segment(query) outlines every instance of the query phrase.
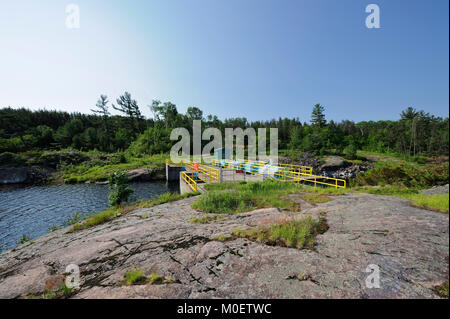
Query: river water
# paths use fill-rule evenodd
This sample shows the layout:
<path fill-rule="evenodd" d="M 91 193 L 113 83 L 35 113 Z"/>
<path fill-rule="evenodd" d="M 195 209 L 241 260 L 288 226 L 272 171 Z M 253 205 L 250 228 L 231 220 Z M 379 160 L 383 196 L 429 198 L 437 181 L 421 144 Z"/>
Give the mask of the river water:
<path fill-rule="evenodd" d="M 21 187 L 10 187 L 0 189 L 0 252 L 17 246 L 17 242 L 24 234 L 33 239 L 49 232 L 50 226 L 62 226 L 78 212 L 82 214 L 95 213 L 105 210 L 108 206 L 108 198 L 109 190 L 107 185 L 83 184 L 63 184 L 59 185 Z M 176 184 L 168 184 L 164 182 L 150 182 L 146 183 L 129 183 L 135 191 L 130 200 L 149 199 L 166 192 L 178 192 L 180 187 Z"/>

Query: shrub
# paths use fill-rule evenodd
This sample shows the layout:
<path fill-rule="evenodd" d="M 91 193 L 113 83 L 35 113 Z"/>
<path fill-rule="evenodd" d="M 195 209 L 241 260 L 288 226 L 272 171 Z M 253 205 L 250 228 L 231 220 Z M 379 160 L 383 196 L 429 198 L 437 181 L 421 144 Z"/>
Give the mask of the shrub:
<path fill-rule="evenodd" d="M 109 178 L 109 188 L 111 191 L 109 195 L 109 204 L 113 206 L 119 205 L 123 202 L 128 201 L 129 197 L 134 191 L 128 184 L 128 178 L 125 172 L 121 171 L 118 171 L 111 174 Z"/>
<path fill-rule="evenodd" d="M 376 167 L 365 172 L 358 174 L 352 183 L 354 185 L 377 185 L 384 184 L 399 185 L 416 188 L 424 188 L 430 186 L 447 184 L 449 175 L 448 172 L 448 162 L 433 166 L 429 165 L 421 166 L 414 164 L 402 162 L 377 162 Z"/>

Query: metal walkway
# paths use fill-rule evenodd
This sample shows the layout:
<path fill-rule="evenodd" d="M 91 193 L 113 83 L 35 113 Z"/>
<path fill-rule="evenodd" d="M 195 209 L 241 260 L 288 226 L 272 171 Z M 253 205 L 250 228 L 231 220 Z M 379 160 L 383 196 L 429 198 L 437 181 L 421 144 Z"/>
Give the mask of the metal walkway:
<path fill-rule="evenodd" d="M 258 161 L 234 160 L 228 160 L 224 159 L 222 160 L 213 161 L 212 165 L 208 165 L 191 162 L 186 162 L 182 164 L 186 170 L 181 172 L 181 180 L 188 186 L 189 190 L 195 192 L 200 190 L 199 183 L 213 183 L 222 181 L 221 174 L 223 168 L 231 169 L 245 174 L 262 176 L 262 180 L 270 179 L 288 182 L 302 183 L 316 187 L 319 185 L 338 188 L 346 188 L 346 180 L 311 174 L 313 171 L 312 167 L 288 164 L 284 164 L 272 165 L 266 162 Z"/>

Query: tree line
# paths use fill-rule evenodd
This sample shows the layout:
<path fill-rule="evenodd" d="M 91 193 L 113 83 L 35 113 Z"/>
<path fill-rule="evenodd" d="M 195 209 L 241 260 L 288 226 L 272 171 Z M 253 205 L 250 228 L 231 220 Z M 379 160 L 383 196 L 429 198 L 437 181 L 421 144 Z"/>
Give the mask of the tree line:
<path fill-rule="evenodd" d="M 85 151 L 94 149 L 106 152 L 114 152 L 128 150 L 135 154 L 152 154 L 170 151 L 173 142 L 169 139 L 171 130 L 176 127 L 183 127 L 192 132 L 192 120 L 202 120 L 202 128 L 215 127 L 224 132 L 224 128 L 263 128 L 278 127 L 279 149 L 307 151 L 317 154 L 336 153 L 354 157 L 357 149 L 380 152 L 393 152 L 409 156 L 423 155 L 428 156 L 449 155 L 449 120 L 409 107 L 399 114 L 399 120 L 371 121 L 354 122 L 347 119 L 341 122 L 327 121 L 325 114 L 325 108 L 319 104 L 314 105 L 309 123 L 298 118 L 281 118 L 264 121 L 249 122 L 245 117 L 228 118 L 222 121 L 215 115 L 204 116 L 203 111 L 196 107 L 189 107 L 185 114 L 179 113 L 175 104 L 154 99 L 148 107 L 154 118 L 144 118 L 137 102 L 126 92 L 111 103 L 106 95 L 102 95 L 92 109 L 92 114 L 72 113 L 50 110 L 40 110 L 34 111 L 24 108 L 14 109 L 10 107 L 0 109 L 0 152 L 22 152 L 35 149 L 61 149 L 69 147 Z M 117 110 L 121 115 L 111 115 L 111 110 Z"/>

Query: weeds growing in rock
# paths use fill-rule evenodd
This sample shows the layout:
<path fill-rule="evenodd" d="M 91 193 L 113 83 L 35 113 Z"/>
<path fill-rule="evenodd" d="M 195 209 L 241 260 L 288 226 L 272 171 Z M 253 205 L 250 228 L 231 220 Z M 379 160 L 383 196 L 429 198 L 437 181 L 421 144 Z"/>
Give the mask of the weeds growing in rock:
<path fill-rule="evenodd" d="M 24 234 L 23 233 L 22 237 L 19 238 L 17 242 L 19 244 L 23 244 L 31 241 L 31 239 L 28 235 Z"/>
<path fill-rule="evenodd" d="M 443 298 L 449 299 L 449 282 L 447 281 L 440 285 L 433 288 L 433 291 L 439 296 Z"/>
<path fill-rule="evenodd" d="M 197 223 L 204 224 L 212 222 L 220 221 L 225 219 L 225 217 L 219 214 L 207 214 L 200 217 L 190 219 L 190 222 L 193 223 Z"/>
<path fill-rule="evenodd" d="M 242 230 L 238 229 L 233 232 L 231 236 L 245 238 L 253 241 L 262 242 L 269 245 L 274 245 L 288 247 L 294 247 L 300 249 L 314 249 L 314 239 L 319 234 L 323 234 L 328 228 L 328 226 L 325 218 L 320 217 L 318 221 L 309 216 L 305 218 L 294 220 L 288 220 L 277 223 L 267 227 L 262 227 L 246 230 Z"/>
<path fill-rule="evenodd" d="M 129 285 L 145 284 L 147 279 L 146 278 L 144 274 L 141 270 L 135 269 L 136 270 L 131 270 L 126 272 L 124 278 L 124 284 Z"/>
<path fill-rule="evenodd" d="M 130 270 L 125 273 L 124 280 L 119 284 L 126 285 L 142 285 L 146 284 L 153 285 L 173 283 L 178 281 L 169 276 L 164 276 L 157 273 L 152 273 L 148 276 L 145 276 L 144 272 L 138 269 L 133 269 L 135 270 Z"/>

